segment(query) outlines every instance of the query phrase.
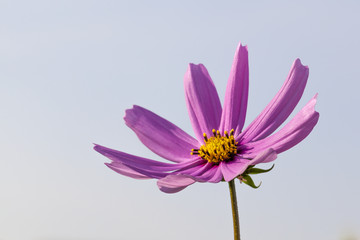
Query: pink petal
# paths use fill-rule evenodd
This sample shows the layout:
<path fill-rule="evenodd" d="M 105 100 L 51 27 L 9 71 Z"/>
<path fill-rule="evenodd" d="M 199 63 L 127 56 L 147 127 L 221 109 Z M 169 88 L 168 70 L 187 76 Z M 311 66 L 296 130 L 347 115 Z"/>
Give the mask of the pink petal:
<path fill-rule="evenodd" d="M 259 140 L 264 138 L 271 134 L 274 131 L 284 122 L 294 109 L 299 101 L 303 93 L 307 80 L 309 72 L 308 67 L 302 65 L 300 60 L 296 59 L 284 84 L 276 95 L 267 106 L 261 113 L 244 131 L 238 138 L 243 143 Z"/>
<path fill-rule="evenodd" d="M 166 193 L 174 193 L 178 192 L 182 190 L 188 186 L 196 182 L 195 180 L 187 176 L 179 175 L 169 175 L 165 177 L 158 180 L 157 183 L 158 186 L 160 190 Z"/>
<path fill-rule="evenodd" d="M 211 164 L 206 161 L 202 161 L 202 163 L 195 166 L 193 166 L 189 168 L 183 168 L 173 172 L 174 174 L 183 175 L 187 175 L 194 176 L 192 177 L 198 176 L 202 174 L 208 170 L 212 168 L 212 164 Z"/>
<path fill-rule="evenodd" d="M 212 129 L 218 129 L 220 121 L 221 115 L 222 110 L 220 101 L 215 87 L 213 82 L 206 69 L 202 64 L 197 65 L 189 64 L 189 67 L 186 73 L 184 78 L 184 82 L 186 102 L 190 119 L 196 136 L 199 141 L 203 143 L 203 133 L 206 133 L 209 137 L 212 133 Z"/>
<path fill-rule="evenodd" d="M 108 158 L 114 162 L 118 162 L 126 165 L 129 166 L 140 168 L 145 168 L 152 171 L 168 171 L 178 169 L 179 164 L 174 164 L 161 162 L 129 154 L 117 150 L 111 149 L 100 145 L 96 145 L 95 144 L 94 149 L 95 150 Z"/>
<path fill-rule="evenodd" d="M 106 167 L 107 166 L 114 171 L 122 175 L 136 179 L 150 179 L 150 177 L 144 175 L 139 173 L 132 169 L 121 163 L 117 163 L 113 162 L 114 163 L 105 163 Z"/>
<path fill-rule="evenodd" d="M 265 163 L 273 161 L 277 158 L 277 154 L 275 150 L 271 148 L 265 150 L 259 154 L 253 159 L 248 164 L 253 166 L 260 163 Z"/>
<path fill-rule="evenodd" d="M 236 177 L 240 175 L 251 165 L 255 165 L 259 163 L 263 163 L 268 162 L 275 160 L 277 156 L 276 152 L 272 149 L 266 149 L 266 150 L 257 155 L 254 159 L 250 160 L 241 158 L 240 156 L 236 156 L 234 160 L 233 161 L 225 162 L 221 162 L 220 165 L 225 181 L 230 181 Z"/>
<path fill-rule="evenodd" d="M 213 165 L 212 168 L 211 168 L 202 174 L 198 176 L 195 177 L 195 179 L 197 179 L 200 181 L 215 183 L 216 183 L 220 182 L 223 178 L 223 177 L 220 166 L 218 165 Z"/>
<path fill-rule="evenodd" d="M 223 176 L 225 180 L 226 181 L 230 181 L 236 177 L 241 174 L 246 170 L 249 165 L 250 161 L 246 159 L 239 158 L 235 158 L 234 160 L 227 162 L 221 162 L 220 165 Z"/>
<path fill-rule="evenodd" d="M 316 102 L 317 94 L 316 94 L 297 115 L 278 132 L 264 139 L 257 141 L 245 144 L 244 147 L 249 149 L 244 155 L 244 157 L 254 157 L 260 152 L 268 148 L 274 149 L 278 154 L 289 149 L 294 146 L 298 143 L 302 141 L 305 137 L 309 135 L 312 130 L 317 123 L 319 118 L 319 113 L 314 110 Z"/>
<path fill-rule="evenodd" d="M 212 163 L 209 163 L 205 161 L 203 161 L 203 163 L 193 167 L 184 170 L 182 169 L 179 170 L 174 172 L 174 174 L 189 176 L 199 182 L 209 182 L 216 183 L 222 180 L 222 175 L 221 170 L 219 166 Z"/>
<path fill-rule="evenodd" d="M 249 76 L 248 55 L 248 51 L 246 46 L 239 45 L 236 51 L 231 71 L 226 90 L 224 103 L 220 126 L 220 132 L 229 131 L 233 128 L 235 131 L 235 136 L 237 136 L 241 131 L 244 125 L 247 107 L 248 96 Z"/>
<path fill-rule="evenodd" d="M 190 154 L 192 148 L 198 148 L 199 144 L 195 139 L 170 122 L 150 111 L 138 106 L 134 106 L 132 109 L 128 109 L 124 118 L 126 125 L 134 131 L 143 144 L 155 153 L 164 158 L 174 162 L 182 162 L 195 158 Z"/>
<path fill-rule="evenodd" d="M 128 176 L 132 174 L 137 174 L 137 176 L 146 176 L 148 178 L 160 178 L 165 177 L 168 173 L 166 172 L 173 169 L 175 164 L 171 164 L 159 162 L 152 160 L 132 155 L 98 145 L 95 145 L 94 150 L 95 150 L 111 160 L 113 161 L 106 165 L 115 171 L 126 176 L 133 177 L 137 177 L 135 176 Z M 132 172 L 125 171 L 130 169 Z"/>
<path fill-rule="evenodd" d="M 99 145 L 95 145 L 94 149 L 111 160 L 112 162 L 106 165 L 115 171 L 126 176 L 137 178 L 138 177 L 158 178 L 162 178 L 169 174 L 172 170 L 173 171 L 181 169 L 192 168 L 198 165 L 203 163 L 197 159 L 191 160 L 186 162 L 174 164 L 160 162 L 128 154 L 123 152 L 108 148 Z"/>
<path fill-rule="evenodd" d="M 214 164 L 207 162 L 200 167 L 201 168 L 197 167 L 190 169 L 188 169 L 192 171 L 188 171 L 190 176 L 197 177 L 202 176 L 208 172 L 214 167 Z M 201 182 L 207 181 L 207 179 L 201 178 L 196 179 Z M 182 171 L 180 171 L 184 173 L 186 172 Z"/>
<path fill-rule="evenodd" d="M 164 177 L 168 175 L 168 173 L 163 171 L 159 171 L 147 170 L 146 168 L 136 167 L 129 165 L 124 164 L 116 162 L 112 162 L 108 164 L 106 164 L 106 165 L 118 173 L 128 176 L 127 174 L 123 174 L 123 172 L 118 169 L 122 167 L 120 166 L 123 165 L 134 172 L 138 174 L 138 175 L 145 176 L 148 178 L 152 178 L 159 179 Z"/>

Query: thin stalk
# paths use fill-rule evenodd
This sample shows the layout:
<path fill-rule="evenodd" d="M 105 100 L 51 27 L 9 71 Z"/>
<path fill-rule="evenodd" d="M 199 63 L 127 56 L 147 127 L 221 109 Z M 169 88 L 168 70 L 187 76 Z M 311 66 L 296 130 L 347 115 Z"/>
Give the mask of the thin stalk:
<path fill-rule="evenodd" d="M 235 185 L 234 179 L 229 182 L 228 181 L 230 194 L 232 211 L 233 220 L 234 236 L 234 240 L 240 240 L 240 231 L 239 216 L 238 212 L 237 201 Z"/>

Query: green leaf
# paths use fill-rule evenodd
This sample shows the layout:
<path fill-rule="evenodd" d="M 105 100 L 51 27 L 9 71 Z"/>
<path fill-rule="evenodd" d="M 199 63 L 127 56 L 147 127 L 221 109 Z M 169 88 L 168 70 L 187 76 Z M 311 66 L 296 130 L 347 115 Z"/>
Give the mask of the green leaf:
<path fill-rule="evenodd" d="M 261 185 L 261 181 L 260 183 L 257 187 L 254 182 L 250 176 L 248 175 L 242 175 L 241 177 L 241 181 L 246 184 L 255 189 L 259 188 Z"/>
<path fill-rule="evenodd" d="M 271 168 L 267 169 L 253 168 L 251 168 L 247 169 L 246 173 L 249 174 L 256 174 L 265 173 L 271 171 L 274 167 L 275 164 L 273 164 Z"/>

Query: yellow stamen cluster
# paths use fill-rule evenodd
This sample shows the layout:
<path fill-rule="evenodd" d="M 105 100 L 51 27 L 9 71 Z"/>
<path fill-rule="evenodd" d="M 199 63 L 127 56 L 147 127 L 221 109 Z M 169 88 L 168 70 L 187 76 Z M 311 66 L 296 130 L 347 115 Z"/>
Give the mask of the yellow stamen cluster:
<path fill-rule="evenodd" d="M 230 130 L 230 136 L 226 130 L 224 133 L 225 136 L 221 136 L 220 131 L 212 130 L 213 136 L 209 138 L 204 132 L 204 140 L 205 144 L 200 147 L 200 149 L 191 149 L 191 155 L 199 155 L 203 159 L 209 162 L 218 164 L 222 161 L 226 161 L 232 159 L 237 152 L 237 143 L 234 138 L 234 129 Z"/>

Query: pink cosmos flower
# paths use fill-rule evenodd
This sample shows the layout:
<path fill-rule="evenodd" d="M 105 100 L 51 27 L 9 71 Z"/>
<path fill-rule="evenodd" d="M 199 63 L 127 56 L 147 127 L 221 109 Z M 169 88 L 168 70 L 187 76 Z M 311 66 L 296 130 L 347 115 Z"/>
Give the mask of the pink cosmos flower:
<path fill-rule="evenodd" d="M 112 161 L 105 164 L 114 171 L 123 175 L 137 179 L 158 179 L 157 184 L 160 190 L 167 193 L 175 193 L 196 182 L 207 182 L 216 183 L 224 180 L 228 182 L 237 177 L 241 180 L 243 175 L 257 164 L 270 162 L 276 159 L 277 154 L 289 149 L 304 139 L 312 130 L 318 121 L 319 113 L 315 111 L 315 107 L 317 94 L 296 114 L 294 118 L 278 131 L 272 134 L 288 117 L 292 112 L 302 96 L 308 77 L 309 71 L 308 67 L 302 65 L 299 59 L 296 59 L 285 82 L 279 91 L 266 107 L 246 129 L 242 131 L 246 115 L 248 95 L 249 75 L 247 46 L 238 45 L 226 90 L 224 103 L 222 108 L 217 92 L 208 72 L 202 64 L 190 64 L 184 78 L 185 94 L 187 107 L 191 122 L 196 138 L 191 136 L 172 123 L 144 108 L 137 106 L 127 110 L 124 118 L 126 125 L 132 129 L 144 145 L 161 157 L 174 163 L 161 162 L 128 154 L 99 145 L 95 145 L 94 149 Z"/>

